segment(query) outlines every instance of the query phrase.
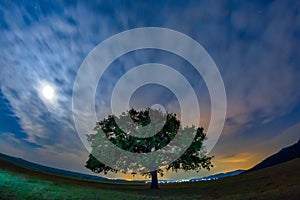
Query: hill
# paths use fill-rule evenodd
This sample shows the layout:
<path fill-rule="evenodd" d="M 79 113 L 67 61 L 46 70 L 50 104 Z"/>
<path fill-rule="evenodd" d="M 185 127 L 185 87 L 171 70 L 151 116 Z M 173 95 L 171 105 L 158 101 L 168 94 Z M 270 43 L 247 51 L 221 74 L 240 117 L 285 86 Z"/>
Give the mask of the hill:
<path fill-rule="evenodd" d="M 89 180 L 83 180 L 59 176 L 48 175 L 34 170 L 29 170 L 0 159 L 0 199 L 105 199 L 133 199 L 137 200 L 142 199 L 209 199 L 292 199 L 299 199 L 300 193 L 300 159 L 296 159 L 274 166 L 240 175 L 209 181 L 204 181 L 191 183 L 165 184 L 160 184 L 160 189 L 154 191 L 149 189 L 149 185 L 145 184 L 117 183 L 102 182 Z"/>
<path fill-rule="evenodd" d="M 44 174 L 56 176 L 60 176 L 65 177 L 78 179 L 83 180 L 88 180 L 104 182 L 126 182 L 125 180 L 117 179 L 113 179 L 113 180 L 98 176 L 96 176 L 80 173 L 65 170 L 53 168 L 34 163 L 27 161 L 23 159 L 10 156 L 3 154 L 0 153 L 0 169 L 2 166 L 2 168 L 6 167 L 6 169 L 10 170 L 15 169 L 15 170 L 24 172 L 25 171 L 35 171 L 40 174 Z"/>
<path fill-rule="evenodd" d="M 109 179 L 97 176 L 89 175 L 86 174 L 69 171 L 53 168 L 34 163 L 27 161 L 23 159 L 10 156 L 3 154 L 0 153 L 0 163 L 1 165 L 1 160 L 5 160 L 10 163 L 19 166 L 19 167 L 37 171 L 41 173 L 44 173 L 57 176 L 65 176 L 63 177 L 82 179 L 95 181 L 106 182 L 128 182 L 128 181 L 121 179 Z M 190 181 L 191 182 L 217 179 L 232 176 L 237 175 L 245 171 L 246 170 L 237 170 L 229 172 L 216 174 L 200 178 L 195 178 L 188 180 L 184 181 L 186 182 Z M 179 182 L 176 180 L 159 180 L 159 183 L 174 183 Z M 149 181 L 129 181 L 132 183 L 147 183 L 151 181 Z"/>
<path fill-rule="evenodd" d="M 300 140 L 295 144 L 284 148 L 277 153 L 267 158 L 260 163 L 256 165 L 252 168 L 246 171 L 247 172 L 255 171 L 261 169 L 283 163 L 296 158 L 300 158 Z"/>

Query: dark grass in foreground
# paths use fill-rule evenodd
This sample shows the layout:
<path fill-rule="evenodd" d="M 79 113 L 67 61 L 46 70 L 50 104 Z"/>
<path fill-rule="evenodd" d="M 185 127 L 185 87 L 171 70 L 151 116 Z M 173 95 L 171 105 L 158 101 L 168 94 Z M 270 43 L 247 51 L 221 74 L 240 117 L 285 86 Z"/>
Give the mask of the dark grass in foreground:
<path fill-rule="evenodd" d="M 294 159 L 294 160 L 272 167 L 249 173 L 217 180 L 204 182 L 160 185 L 160 190 L 152 190 L 148 189 L 149 185 L 139 184 L 120 184 L 104 183 L 81 180 L 49 175 L 26 169 L 6 163 L 2 160 L 0 163 L 0 199 L 137 199 L 230 199 L 299 199 L 300 195 L 300 159 Z"/>

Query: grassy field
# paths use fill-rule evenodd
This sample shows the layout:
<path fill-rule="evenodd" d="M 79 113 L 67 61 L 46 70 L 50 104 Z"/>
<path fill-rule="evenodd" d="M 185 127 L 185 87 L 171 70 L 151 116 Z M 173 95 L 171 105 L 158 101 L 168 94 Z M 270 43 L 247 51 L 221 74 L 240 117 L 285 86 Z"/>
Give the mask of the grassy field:
<path fill-rule="evenodd" d="M 272 167 L 254 172 L 212 181 L 194 183 L 170 184 L 160 185 L 160 190 L 150 190 L 148 185 L 140 184 L 120 184 L 104 183 L 81 180 L 49 175 L 15 166 L 0 160 L 0 199 L 111 199 L 169 199 L 300 199 L 300 159 L 296 159 L 291 161 Z"/>

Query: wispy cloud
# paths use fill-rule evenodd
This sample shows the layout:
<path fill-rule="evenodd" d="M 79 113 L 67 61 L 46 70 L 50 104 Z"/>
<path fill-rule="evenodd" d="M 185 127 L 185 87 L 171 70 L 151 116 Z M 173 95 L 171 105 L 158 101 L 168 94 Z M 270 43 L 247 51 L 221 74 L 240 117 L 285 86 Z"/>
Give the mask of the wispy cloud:
<path fill-rule="evenodd" d="M 144 2 L 134 2 L 115 4 L 100 2 L 78 2 L 71 4 L 63 1 L 54 3 L 29 1 L 22 3 L 4 1 L 0 3 L 0 44 L 1 48 L 0 61 L 0 89 L 11 105 L 13 113 L 19 120 L 26 137 L 17 137 L 13 134 L 1 134 L 1 137 L 10 138 L 6 145 L 1 144 L 0 149 L 8 149 L 8 146 L 20 141 L 19 147 L 23 145 L 30 152 L 26 142 L 36 144 L 39 150 L 32 153 L 32 159 L 38 161 L 48 153 L 53 155 L 51 161 L 55 163 L 62 162 L 61 166 L 71 166 L 59 158 L 66 156 L 82 166 L 86 152 L 79 139 L 74 127 L 71 103 L 73 83 L 78 69 L 85 56 L 100 42 L 114 34 L 132 28 L 147 26 L 160 26 L 180 31 L 192 37 L 204 46 L 218 66 L 225 84 L 228 101 L 228 113 L 224 131 L 221 140 L 225 143 L 215 150 L 219 153 L 226 150 L 229 155 L 234 153 L 228 148 L 234 146 L 234 142 L 242 142 L 246 131 L 256 126 L 253 136 L 260 134 L 257 130 L 261 124 L 269 124 L 281 117 L 289 118 L 289 113 L 299 106 L 300 98 L 300 91 L 297 83 L 300 78 L 299 68 L 300 24 L 299 1 L 247 1 L 242 4 L 234 1 L 225 1 L 218 3 L 193 1 L 182 3 L 173 2 L 148 4 Z M 208 124 L 210 116 L 210 101 L 208 91 L 203 81 L 185 60 L 164 52 L 147 50 L 143 52 L 133 52 L 118 59 L 106 74 L 97 91 L 97 112 L 108 113 L 108 101 L 114 85 L 120 76 L 134 66 L 149 62 L 158 62 L 174 67 L 189 79 L 197 94 L 204 126 Z M 160 88 L 155 90 L 148 88 L 149 94 L 154 100 L 142 101 L 141 93 L 137 91 L 134 102 L 141 106 L 159 99 L 165 100 L 164 104 L 171 110 L 177 111 L 177 102 L 174 97 Z M 50 106 L 40 98 L 39 86 L 42 81 L 55 86 L 58 98 L 54 106 Z M 254 143 L 262 137 L 251 139 Z M 38 153 L 40 151 L 41 157 L 34 157 Z M 192 53 L 194 49 L 186 49 Z M 250 142 L 244 145 L 250 146 Z"/>

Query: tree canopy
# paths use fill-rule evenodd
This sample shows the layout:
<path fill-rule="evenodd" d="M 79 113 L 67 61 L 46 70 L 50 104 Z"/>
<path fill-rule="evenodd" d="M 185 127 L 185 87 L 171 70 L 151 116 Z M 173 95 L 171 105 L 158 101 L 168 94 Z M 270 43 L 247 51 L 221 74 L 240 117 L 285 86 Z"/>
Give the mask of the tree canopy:
<path fill-rule="evenodd" d="M 92 148 L 92 151 L 86 163 L 86 167 L 96 173 L 102 173 L 115 172 L 128 173 L 124 170 L 116 169 L 106 165 L 101 162 L 97 158 L 104 156 L 101 150 L 102 147 L 99 141 L 103 138 L 103 134 L 117 147 L 129 152 L 136 153 L 149 153 L 160 149 L 169 144 L 174 138 L 178 132 L 184 133 L 188 131 L 195 133 L 194 138 L 191 144 L 179 158 L 166 166 L 162 169 L 158 169 L 141 174 L 143 175 L 152 177 L 151 188 L 158 188 L 157 172 L 163 177 L 164 170 L 169 170 L 177 172 L 181 170 L 187 171 L 192 170 L 198 171 L 202 169 L 210 170 L 213 166 L 211 162 L 212 157 L 205 155 L 205 150 L 203 145 L 206 135 L 202 127 L 186 127 L 182 128 L 176 114 L 170 113 L 164 113 L 159 110 L 154 110 L 149 108 L 143 111 L 138 111 L 132 108 L 128 111 L 124 112 L 119 116 L 108 115 L 108 117 L 97 123 L 95 128 L 96 134 L 88 134 L 87 136 Z M 123 159 L 121 162 L 126 164 L 135 161 Z M 144 162 L 156 162 L 150 159 Z M 117 155 L 114 159 L 119 159 Z M 152 137 L 146 137 L 152 134 Z"/>

